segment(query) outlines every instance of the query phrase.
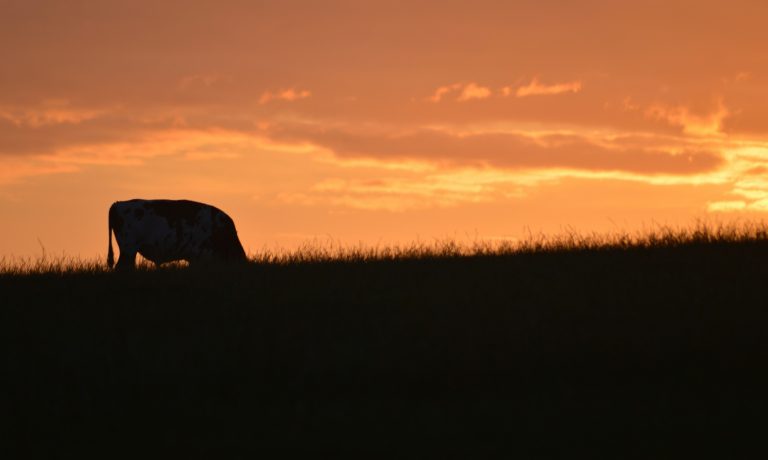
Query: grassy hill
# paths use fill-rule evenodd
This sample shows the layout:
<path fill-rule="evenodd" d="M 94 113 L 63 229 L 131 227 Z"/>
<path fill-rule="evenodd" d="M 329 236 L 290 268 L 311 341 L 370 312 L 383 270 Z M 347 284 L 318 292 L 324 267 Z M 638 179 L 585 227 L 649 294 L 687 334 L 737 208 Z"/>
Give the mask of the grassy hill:
<path fill-rule="evenodd" d="M 144 269 L 128 274 L 111 273 L 93 264 L 5 266 L 0 272 L 0 320 L 3 412 L 8 422 L 1 449 L 19 449 L 60 457 L 86 448 L 115 458 L 159 444 L 155 453 L 193 452 L 202 457 L 247 458 L 263 452 L 376 452 L 414 459 L 437 450 L 481 458 L 504 449 L 527 459 L 566 456 L 586 448 L 614 458 L 646 457 L 678 445 L 731 457 L 759 434 L 766 409 L 768 234 L 763 225 L 655 231 L 638 236 L 535 238 L 519 245 L 463 247 L 449 242 L 432 247 L 335 251 L 311 250 L 279 256 L 263 254 L 245 269 Z"/>

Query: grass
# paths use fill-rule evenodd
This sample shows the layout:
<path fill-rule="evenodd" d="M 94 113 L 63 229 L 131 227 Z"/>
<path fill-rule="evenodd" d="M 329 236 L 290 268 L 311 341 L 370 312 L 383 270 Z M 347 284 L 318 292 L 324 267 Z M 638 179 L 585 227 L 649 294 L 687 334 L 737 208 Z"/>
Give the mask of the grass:
<path fill-rule="evenodd" d="M 107 272 L 101 261 L 48 260 L 23 263 L 5 261 L 0 270 L 0 358 L 4 414 L 10 422 L 0 449 L 25 449 L 54 459 L 89 450 L 127 457 L 158 444 L 165 456 L 192 451 L 195 456 L 237 458 L 291 451 L 321 453 L 340 452 L 422 458 L 444 450 L 452 456 L 486 457 L 503 450 L 525 459 L 572 456 L 580 450 L 611 458 L 673 456 L 672 445 L 686 445 L 676 456 L 698 452 L 734 457 L 762 432 L 760 421 L 768 406 L 765 390 L 768 257 L 767 227 L 760 222 L 735 225 L 699 225 L 682 229 L 658 228 L 637 234 L 533 236 L 520 243 L 438 242 L 400 247 L 365 248 L 315 244 L 292 252 L 259 252 L 248 267 L 236 269 L 143 268 L 132 274 Z"/>
<path fill-rule="evenodd" d="M 497 241 L 475 240 L 462 242 L 452 238 L 436 239 L 431 242 L 417 242 L 406 245 L 381 246 L 345 245 L 329 239 L 308 241 L 294 250 L 272 249 L 263 249 L 249 255 L 249 260 L 256 265 L 292 265 L 326 263 L 349 263 L 485 257 L 504 257 L 537 254 L 593 251 L 626 251 L 648 249 L 654 250 L 709 245 L 757 244 L 768 241 L 768 223 L 751 221 L 724 223 L 712 223 L 701 221 L 690 227 L 657 226 L 647 230 L 633 233 L 623 232 L 585 234 L 572 231 L 554 235 L 530 233 L 526 239 L 518 242 L 511 240 Z M 66 255 L 50 257 L 44 252 L 38 259 L 4 257 L 0 259 L 0 276 L 37 275 L 47 274 L 64 275 L 91 274 L 110 272 L 101 259 L 83 259 Z M 157 267 L 139 258 L 138 269 L 143 272 L 152 272 Z M 186 263 L 163 264 L 162 269 L 186 269 Z"/>

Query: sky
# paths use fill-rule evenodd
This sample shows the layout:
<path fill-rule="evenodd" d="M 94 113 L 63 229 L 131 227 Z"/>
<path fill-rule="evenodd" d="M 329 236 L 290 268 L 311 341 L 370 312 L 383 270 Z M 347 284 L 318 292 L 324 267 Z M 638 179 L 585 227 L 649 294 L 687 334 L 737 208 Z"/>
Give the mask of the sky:
<path fill-rule="evenodd" d="M 162 1 L 0 0 L 0 257 L 37 257 L 43 253 L 88 258 L 105 256 L 107 246 L 107 211 L 112 202 L 134 198 L 184 198 L 213 204 L 233 216 L 246 251 L 292 249 L 312 242 L 376 246 L 440 240 L 514 240 L 538 233 L 638 231 L 660 225 L 685 226 L 697 221 L 760 220 L 768 210 L 768 52 L 768 3 L 756 0 L 705 1 L 397 0 Z"/>

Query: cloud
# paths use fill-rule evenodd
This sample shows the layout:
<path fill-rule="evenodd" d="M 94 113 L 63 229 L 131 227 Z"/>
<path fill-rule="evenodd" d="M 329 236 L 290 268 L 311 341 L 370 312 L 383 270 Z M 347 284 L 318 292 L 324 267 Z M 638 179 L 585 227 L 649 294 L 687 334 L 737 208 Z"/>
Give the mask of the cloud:
<path fill-rule="evenodd" d="M 125 137 L 93 138 L 76 136 L 68 138 L 29 144 L 23 147 L 31 150 L 24 155 L 0 155 L 0 184 L 17 182 L 24 177 L 79 172 L 94 166 L 138 167 L 146 165 L 149 161 L 162 158 L 189 164 L 205 162 L 220 168 L 225 162 L 231 165 L 248 157 L 253 156 L 254 152 L 305 153 L 307 149 L 297 145 L 288 146 L 270 143 L 264 139 L 245 132 L 210 128 L 204 129 L 165 126 L 152 130 L 138 130 L 134 124 Z M 0 128 L 0 141 L 4 137 Z"/>
<path fill-rule="evenodd" d="M 329 128 L 308 124 L 286 124 L 272 127 L 264 134 L 275 140 L 290 142 L 308 142 L 331 151 L 339 158 L 370 158 L 393 161 L 410 160 L 423 160 L 446 166 L 487 166 L 510 169 L 567 168 L 594 171 L 618 171 L 649 175 L 662 174 L 685 175 L 706 173 L 717 170 L 724 162 L 720 155 L 711 151 L 687 148 L 677 151 L 635 148 L 597 143 L 586 137 L 575 135 L 554 135 L 535 137 L 512 133 L 455 134 L 435 129 L 421 129 L 404 132 L 356 129 L 352 127 L 340 128 Z"/>
<path fill-rule="evenodd" d="M 464 102 L 475 99 L 485 99 L 490 97 L 492 93 L 491 89 L 487 87 L 481 86 L 473 82 L 465 84 L 461 83 L 456 83 L 449 85 L 438 87 L 432 95 L 427 98 L 427 101 L 435 103 L 439 102 L 446 96 L 450 94 L 457 94 L 454 100 L 460 102 Z"/>
<path fill-rule="evenodd" d="M 145 119 L 117 111 L 112 113 L 104 111 L 98 115 L 78 117 L 76 122 L 68 118 L 60 118 L 55 121 L 51 117 L 41 119 L 37 113 L 31 122 L 18 123 L 7 118 L 0 118 L 0 156 L 8 155 L 52 154 L 62 149 L 87 146 L 95 146 L 118 143 L 140 142 L 153 133 L 175 128 L 177 120 L 167 117 L 161 117 Z"/>
<path fill-rule="evenodd" d="M 723 103 L 721 98 L 717 103 L 717 107 L 713 111 L 702 114 L 695 113 L 687 107 L 683 106 L 670 106 L 662 104 L 653 104 L 644 111 L 646 117 L 664 121 L 672 125 L 680 126 L 686 134 L 701 136 L 716 135 L 721 134 L 724 119 L 732 113 Z"/>
<path fill-rule="evenodd" d="M 434 103 L 441 102 L 442 98 L 451 92 L 457 90 L 463 86 L 459 83 L 455 83 L 455 84 L 438 87 L 435 91 L 432 96 L 428 97 L 427 100 Z"/>
<path fill-rule="evenodd" d="M 58 163 L 36 158 L 34 159 L 23 159 L 12 157 L 0 157 L 0 185 L 6 185 L 18 182 L 24 178 L 32 176 L 39 176 L 55 174 L 70 173 L 78 170 L 77 165 Z"/>
<path fill-rule="evenodd" d="M 72 125 L 81 123 L 85 121 L 93 119 L 105 113 L 106 109 L 98 109 L 77 107 L 73 107 L 67 99 L 50 99 L 38 104 L 30 106 L 0 106 L 0 120 L 5 120 L 18 127 L 29 127 L 36 128 L 44 126 L 66 124 Z"/>
<path fill-rule="evenodd" d="M 768 212 L 768 199 L 762 199 L 749 202 L 741 200 L 725 201 L 715 201 L 707 203 L 707 211 L 713 213 L 723 213 L 746 212 Z"/>
<path fill-rule="evenodd" d="M 461 93 L 457 99 L 457 101 L 461 102 L 470 100 L 475 99 L 484 99 L 490 97 L 491 91 L 489 88 L 480 86 L 474 83 L 469 83 L 463 89 Z"/>
<path fill-rule="evenodd" d="M 507 173 L 488 169 L 465 168 L 447 172 L 372 179 L 352 179 L 336 178 L 326 179 L 313 185 L 308 192 L 281 193 L 278 197 L 284 203 L 312 206 L 322 203 L 334 206 L 368 210 L 384 210 L 392 212 L 399 212 L 437 207 L 446 208 L 468 203 L 488 202 L 501 198 L 520 197 L 525 194 L 525 187 L 553 179 L 542 177 L 529 177 L 525 175 Z"/>
<path fill-rule="evenodd" d="M 742 200 L 732 200 L 730 201 L 717 201 L 711 202 L 707 204 L 707 208 L 708 212 L 725 212 L 742 211 L 747 209 L 747 203 Z"/>
<path fill-rule="evenodd" d="M 498 91 L 494 91 L 490 88 L 473 82 L 467 83 L 456 83 L 439 87 L 425 100 L 435 103 L 442 101 L 445 97 L 451 94 L 456 94 L 454 100 L 458 102 L 463 102 L 475 99 L 488 99 L 495 94 L 505 97 L 514 96 L 518 98 L 535 95 L 553 95 L 565 93 L 575 93 L 580 91 L 582 87 L 582 83 L 578 81 L 548 85 L 541 84 L 535 77 L 529 84 L 515 88 L 508 86 L 502 87 Z"/>
<path fill-rule="evenodd" d="M 582 83 L 579 81 L 575 81 L 564 83 L 551 84 L 551 85 L 542 84 L 535 76 L 528 85 L 520 86 L 513 90 L 511 87 L 504 87 L 501 91 L 502 95 L 507 96 L 513 95 L 519 98 L 530 96 L 543 95 L 554 95 L 566 93 L 576 93 L 582 90 Z"/>
<path fill-rule="evenodd" d="M 268 91 L 264 92 L 259 99 L 259 104 L 265 104 L 271 101 L 276 100 L 293 101 L 310 97 L 311 96 L 311 92 L 307 90 L 297 90 L 293 88 L 288 89 L 283 89 L 272 92 Z"/>

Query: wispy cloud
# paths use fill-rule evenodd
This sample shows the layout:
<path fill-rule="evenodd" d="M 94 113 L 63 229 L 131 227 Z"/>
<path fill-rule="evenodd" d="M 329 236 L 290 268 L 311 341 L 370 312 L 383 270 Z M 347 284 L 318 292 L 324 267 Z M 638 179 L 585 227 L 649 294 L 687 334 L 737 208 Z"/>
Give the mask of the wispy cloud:
<path fill-rule="evenodd" d="M 582 90 L 582 83 L 579 81 L 551 84 L 549 85 L 541 83 L 537 78 L 533 78 L 531 82 L 525 85 L 516 87 L 510 86 L 506 86 L 494 91 L 489 87 L 483 86 L 475 82 L 465 83 L 456 83 L 439 87 L 425 100 L 435 103 L 440 102 L 450 95 L 454 95 L 453 101 L 463 102 L 475 99 L 486 99 L 495 96 L 507 97 L 512 96 L 519 98 L 538 95 L 554 95 L 566 93 L 576 93 Z"/>
<path fill-rule="evenodd" d="M 37 158 L 31 159 L 25 158 L 23 159 L 11 157 L 0 157 L 0 186 L 16 183 L 28 177 L 67 173 L 75 172 L 79 169 L 76 165 L 59 163 Z"/>
<path fill-rule="evenodd" d="M 712 213 L 723 212 L 743 211 L 747 209 L 747 203 L 742 200 L 732 200 L 730 201 L 717 201 L 711 202 L 707 204 L 707 210 Z"/>
<path fill-rule="evenodd" d="M 709 202 L 706 209 L 710 212 L 724 213 L 733 212 L 768 212 L 768 177 L 765 172 L 768 168 L 768 142 L 763 142 L 762 145 L 756 143 L 750 146 L 726 149 L 725 154 L 729 161 L 728 168 L 723 171 L 724 180 L 731 186 L 727 196 L 720 200 Z"/>
<path fill-rule="evenodd" d="M 107 112 L 103 109 L 86 108 L 73 106 L 67 99 L 52 99 L 33 106 L 0 106 L 0 120 L 4 119 L 18 127 L 28 127 L 37 128 L 50 125 L 69 124 L 78 124 L 95 118 Z"/>
<path fill-rule="evenodd" d="M 538 79 L 534 77 L 529 84 L 514 89 L 508 86 L 501 89 L 502 95 L 507 96 L 513 95 L 518 98 L 530 96 L 543 95 L 554 95 L 566 93 L 576 93 L 582 90 L 582 83 L 579 81 L 574 81 L 563 83 L 547 84 L 541 83 Z"/>
<path fill-rule="evenodd" d="M 718 100 L 717 106 L 713 111 L 702 114 L 695 113 L 687 107 L 683 106 L 670 106 L 662 104 L 653 104 L 645 110 L 645 116 L 649 118 L 661 120 L 673 125 L 682 127 L 683 131 L 687 134 L 703 136 L 720 134 L 724 119 L 731 114 L 730 110 L 723 104 L 722 100 Z"/>
<path fill-rule="evenodd" d="M 491 93 L 490 89 L 486 87 L 480 86 L 474 83 L 468 83 L 462 90 L 457 100 L 461 102 L 470 100 L 475 99 L 484 99 L 490 97 Z"/>
<path fill-rule="evenodd" d="M 482 86 L 473 82 L 469 83 L 456 83 L 449 85 L 438 87 L 432 95 L 427 98 L 428 101 L 435 103 L 440 102 L 445 97 L 451 94 L 455 95 L 454 101 L 463 102 L 475 99 L 484 99 L 488 98 L 492 95 L 492 91 L 490 88 Z"/>
<path fill-rule="evenodd" d="M 275 91 L 265 91 L 259 99 L 259 104 L 265 104 L 271 101 L 276 100 L 293 101 L 310 97 L 312 93 L 308 90 L 298 90 L 294 88 L 290 88 L 288 89 L 283 89 Z"/>
<path fill-rule="evenodd" d="M 324 180 L 313 185 L 309 191 L 279 194 L 279 200 L 286 203 L 313 206 L 320 204 L 357 209 L 399 212 L 436 207 L 446 208 L 468 203 L 488 202 L 497 199 L 523 196 L 527 187 L 553 179 L 541 176 L 536 177 L 486 169 L 465 168 L 441 173 L 372 179 L 350 179 L 334 178 Z"/>
<path fill-rule="evenodd" d="M 435 103 L 440 102 L 444 96 L 462 87 L 462 84 L 456 82 L 455 84 L 438 87 L 432 95 L 427 98 L 428 101 Z"/>
<path fill-rule="evenodd" d="M 723 160 L 717 152 L 698 147 L 681 147 L 674 150 L 628 146 L 579 135 L 556 135 L 532 136 L 508 132 L 491 132 L 468 134 L 426 128 L 404 131 L 371 131 L 352 126 L 335 128 L 310 124 L 285 124 L 271 127 L 265 134 L 275 140 L 285 142 L 307 142 L 330 151 L 339 158 L 370 158 L 388 161 L 415 160 L 427 161 L 446 166 L 486 166 L 508 169 L 541 169 L 564 168 L 593 171 L 620 171 L 644 175 L 668 174 L 685 176 L 715 171 L 722 166 Z"/>

